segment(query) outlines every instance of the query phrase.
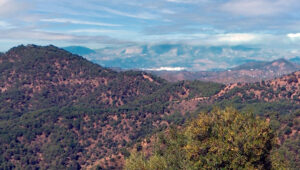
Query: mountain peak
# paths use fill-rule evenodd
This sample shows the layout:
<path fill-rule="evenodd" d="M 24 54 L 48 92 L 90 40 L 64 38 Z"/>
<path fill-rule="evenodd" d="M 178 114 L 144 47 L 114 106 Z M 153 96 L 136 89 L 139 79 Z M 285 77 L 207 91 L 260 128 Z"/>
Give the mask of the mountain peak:
<path fill-rule="evenodd" d="M 273 61 L 270 62 L 274 63 L 276 62 L 285 63 L 290 63 L 288 64 L 292 63 L 284 58 L 280 58 L 278 59 L 277 59 Z"/>
<path fill-rule="evenodd" d="M 270 65 L 274 67 L 278 67 L 280 69 L 284 69 L 288 70 L 292 68 L 294 68 L 296 70 L 300 68 L 299 65 L 293 63 L 283 58 L 282 58 L 275 60 L 269 63 Z"/>
<path fill-rule="evenodd" d="M 63 47 L 63 49 L 72 53 L 75 54 L 85 56 L 83 55 L 88 55 L 96 53 L 95 51 L 89 48 L 81 46 L 70 46 L 66 47 Z"/>
<path fill-rule="evenodd" d="M 298 57 L 295 57 L 289 60 L 290 61 L 297 64 L 300 64 L 300 57 L 296 56 Z"/>
<path fill-rule="evenodd" d="M 53 45 L 41 46 L 33 44 L 29 44 L 25 45 L 21 44 L 22 45 L 19 45 L 10 49 L 9 51 L 8 49 L 8 53 L 10 52 L 14 52 L 22 50 L 36 49 L 34 50 L 42 49 L 46 49 L 44 48 L 51 49 L 59 49 L 59 48 Z"/>
<path fill-rule="evenodd" d="M 23 58 L 31 59 L 46 58 L 63 58 L 67 59 L 71 57 L 72 58 L 83 59 L 83 57 L 77 55 L 73 55 L 73 54 L 63 49 L 57 47 L 53 45 L 41 46 L 36 45 L 32 44 L 27 44 L 29 45 L 20 45 L 16 47 L 11 48 L 10 50 L 5 53 L 5 55 L 11 59 L 11 61 L 16 60 L 20 60 Z"/>

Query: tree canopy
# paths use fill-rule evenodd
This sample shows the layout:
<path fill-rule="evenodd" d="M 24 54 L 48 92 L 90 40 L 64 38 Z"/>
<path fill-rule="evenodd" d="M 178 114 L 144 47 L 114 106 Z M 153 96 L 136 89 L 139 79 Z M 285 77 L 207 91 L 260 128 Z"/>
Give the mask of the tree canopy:
<path fill-rule="evenodd" d="M 272 153 L 272 149 L 276 146 L 276 138 L 269 125 L 269 122 L 261 119 L 249 113 L 240 113 L 236 110 L 232 108 L 227 108 L 224 110 L 216 109 L 208 114 L 201 113 L 197 118 L 191 121 L 183 128 L 172 129 L 158 136 L 158 140 L 154 146 L 153 152 L 149 154 L 139 153 L 134 152 L 126 161 L 125 165 L 125 169 L 129 170 L 140 169 L 214 169 L 278 169 L 283 168 L 287 164 Z"/>

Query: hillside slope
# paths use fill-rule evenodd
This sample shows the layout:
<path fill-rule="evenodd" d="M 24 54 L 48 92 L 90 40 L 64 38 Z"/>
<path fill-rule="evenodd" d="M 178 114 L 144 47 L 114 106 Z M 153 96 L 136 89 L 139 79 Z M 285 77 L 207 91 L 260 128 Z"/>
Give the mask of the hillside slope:
<path fill-rule="evenodd" d="M 278 146 L 272 149 L 273 151 L 278 153 L 282 158 L 289 161 L 290 169 L 299 169 L 300 167 L 299 145 L 300 139 L 300 71 L 298 71 L 272 80 L 253 83 L 236 83 L 228 85 L 215 95 L 207 97 L 196 97 L 176 103 L 172 106 L 181 112 L 183 112 L 188 108 L 196 113 L 204 112 L 205 113 L 209 113 L 216 108 L 225 108 L 229 106 L 237 109 L 244 113 L 252 113 L 259 116 L 262 119 L 269 122 L 271 128 L 277 135 Z M 147 151 L 151 150 L 151 144 L 147 144 L 147 140 L 142 141 L 143 150 Z M 197 107 L 190 107 L 195 106 Z"/>
<path fill-rule="evenodd" d="M 254 83 L 238 83 L 230 84 L 217 94 L 215 98 L 218 100 L 223 99 L 229 99 L 235 97 L 241 97 L 241 99 L 255 98 L 256 99 L 268 102 L 283 100 L 287 100 L 296 102 L 300 104 L 300 70 L 284 76 L 271 80 Z"/>
<path fill-rule="evenodd" d="M 131 101 L 138 96 L 147 95 L 157 90 L 164 81 L 160 79 L 155 80 L 143 73 L 139 72 L 125 72 L 120 74 L 91 63 L 81 57 L 72 54 L 52 46 L 47 47 L 29 46 L 20 46 L 11 50 L 1 57 L 1 65 L 0 69 L 1 75 L 0 90 L 2 94 L 1 103 L 3 105 L 2 110 L 4 110 L 11 105 L 15 110 L 23 112 L 33 110 L 54 106 L 65 106 L 71 104 L 97 104 L 103 107 L 112 106 L 119 106 Z M 17 97 L 24 99 L 21 103 L 13 103 Z M 91 95 L 95 93 L 98 95 Z"/>
<path fill-rule="evenodd" d="M 161 79 L 143 72 L 137 72 L 131 71 L 118 73 L 90 62 L 80 57 L 53 46 L 42 47 L 33 45 L 19 46 L 12 49 L 0 57 L 0 169 L 21 168 L 33 169 L 39 167 L 43 169 L 62 169 L 68 167 L 72 169 L 89 167 L 98 164 L 109 169 L 120 166 L 121 160 L 127 152 L 121 149 L 134 144 L 137 140 L 146 136 L 169 125 L 168 121 L 174 110 L 170 105 L 175 101 L 180 101 L 188 98 L 215 95 L 223 86 L 215 83 L 191 82 L 179 82 L 172 85 Z M 182 116 L 178 115 L 178 122 L 183 121 Z"/>
<path fill-rule="evenodd" d="M 282 149 L 288 153 L 286 157 L 294 157 L 294 163 L 298 163 L 298 157 L 291 155 L 298 153 L 294 143 L 298 142 L 299 124 L 293 121 L 298 119 L 295 111 L 300 108 L 299 101 L 300 91 L 299 80 L 300 72 L 296 72 L 273 80 L 256 83 L 237 83 L 225 86 L 221 84 L 197 81 L 183 81 L 171 83 L 147 73 L 136 71 L 116 72 L 92 63 L 79 56 L 53 46 L 44 47 L 32 45 L 15 47 L 0 56 L 0 169 L 26 168 L 31 169 L 39 168 L 44 169 L 84 169 L 98 166 L 108 169 L 120 169 L 124 159 L 128 154 L 128 148 L 140 148 L 136 143 L 150 137 L 153 133 L 163 130 L 171 125 L 182 125 L 188 118 L 201 111 L 210 111 L 215 105 L 220 107 L 232 105 L 241 110 L 246 109 L 251 109 L 258 114 L 271 117 L 271 122 L 275 121 L 274 126 L 285 133 L 280 139 L 280 143 L 288 149 Z M 288 124 L 291 132 L 286 133 Z M 282 116 L 289 116 L 288 119 Z M 292 141 L 288 143 L 284 141 Z"/>

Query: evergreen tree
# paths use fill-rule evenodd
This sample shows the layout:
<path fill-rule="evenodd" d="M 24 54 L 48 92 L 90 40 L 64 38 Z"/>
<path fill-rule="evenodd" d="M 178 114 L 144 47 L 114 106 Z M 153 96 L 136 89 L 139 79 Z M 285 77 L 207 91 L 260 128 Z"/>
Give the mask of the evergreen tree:
<path fill-rule="evenodd" d="M 269 125 L 269 122 L 261 119 L 249 113 L 243 114 L 232 108 L 227 108 L 224 110 L 216 109 L 208 114 L 201 113 L 197 119 L 190 121 L 185 128 L 179 129 L 173 129 L 158 137 L 159 141 L 154 145 L 154 151 L 151 156 L 146 156 L 141 153 L 134 153 L 126 160 L 125 169 L 131 170 L 140 167 L 144 169 L 231 169 L 280 169 L 285 168 L 286 162 L 280 161 L 278 157 L 271 156 L 271 152 L 276 144 L 275 137 Z"/>

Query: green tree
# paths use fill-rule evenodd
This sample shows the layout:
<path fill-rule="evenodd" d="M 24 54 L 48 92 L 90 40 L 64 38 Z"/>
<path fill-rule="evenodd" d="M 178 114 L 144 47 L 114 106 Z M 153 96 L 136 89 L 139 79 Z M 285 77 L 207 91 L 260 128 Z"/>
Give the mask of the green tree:
<path fill-rule="evenodd" d="M 175 130 L 171 130 L 163 135 L 158 136 L 159 141 L 155 144 L 152 155 L 147 157 L 140 153 L 135 153 L 130 156 L 125 165 L 125 169 L 131 170 L 131 167 L 143 167 L 143 169 L 278 169 L 285 168 L 285 162 L 276 158 L 271 156 L 271 152 L 276 144 L 274 135 L 267 121 L 260 119 L 249 113 L 243 114 L 232 108 L 227 108 L 224 110 L 216 109 L 208 114 L 201 113 L 197 118 L 189 122 L 185 128 Z M 158 164 L 158 168 L 149 168 L 157 166 Z"/>

